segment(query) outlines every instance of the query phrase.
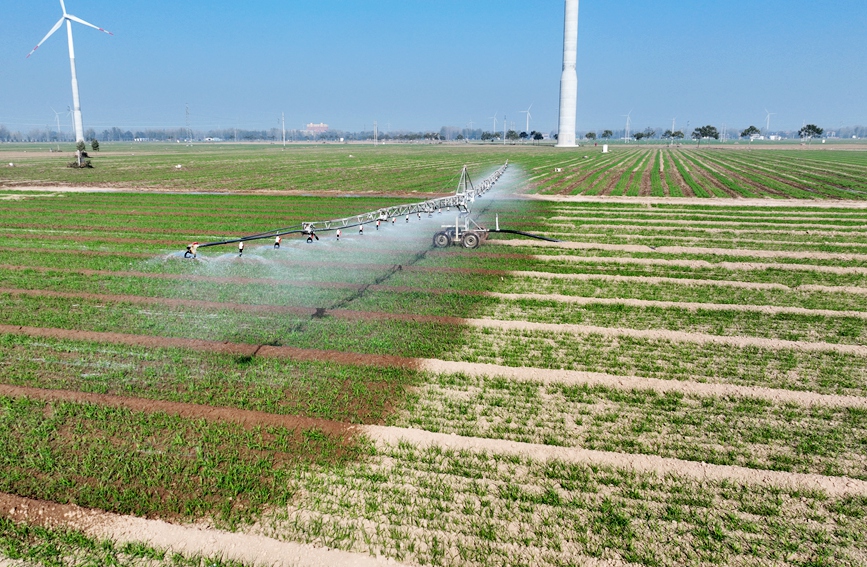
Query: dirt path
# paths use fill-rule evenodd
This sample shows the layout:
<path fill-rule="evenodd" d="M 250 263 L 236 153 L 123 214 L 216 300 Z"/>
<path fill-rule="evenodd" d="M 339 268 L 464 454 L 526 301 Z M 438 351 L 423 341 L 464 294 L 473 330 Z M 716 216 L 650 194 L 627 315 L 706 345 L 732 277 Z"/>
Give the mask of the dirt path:
<path fill-rule="evenodd" d="M 566 333 L 581 335 L 597 334 L 607 337 L 628 337 L 652 340 L 701 344 L 718 344 L 743 348 L 754 347 L 772 350 L 796 350 L 810 352 L 832 352 L 867 357 L 867 345 L 856 345 L 818 342 L 796 341 L 745 336 L 717 335 L 657 329 L 636 329 L 567 324 L 537 323 L 522 321 L 507 321 L 483 318 L 483 319 L 465 319 L 465 324 L 481 329 L 492 329 L 526 331 L 537 331 L 561 334 Z"/>
<path fill-rule="evenodd" d="M 569 463 L 591 464 L 621 468 L 642 472 L 689 477 L 699 480 L 725 481 L 764 486 L 819 489 L 834 497 L 853 495 L 867 495 L 867 481 L 842 477 L 752 469 L 736 466 L 717 465 L 649 455 L 629 454 L 532 444 L 502 440 L 466 437 L 450 434 L 433 433 L 421 430 L 381 426 L 364 426 L 362 430 L 380 446 L 393 445 L 405 441 L 419 447 L 437 446 L 457 451 L 468 451 L 521 456 L 540 461 L 558 460 Z"/>
<path fill-rule="evenodd" d="M 851 261 L 867 261 L 867 254 L 835 252 L 764 250 L 679 246 L 663 246 L 651 247 L 647 245 L 594 243 L 590 242 L 557 242 L 535 241 L 529 243 L 525 240 L 496 240 L 498 245 L 528 248 L 551 248 L 569 250 L 601 250 L 637 253 L 646 253 L 651 251 L 660 254 L 720 255 L 742 257 L 801 259 Z"/>
<path fill-rule="evenodd" d="M 66 527 L 82 531 L 89 537 L 112 540 L 117 544 L 143 542 L 154 548 L 182 554 L 188 556 L 219 557 L 225 560 L 242 562 L 246 565 L 285 567 L 373 567 L 401 564 L 389 559 L 277 540 L 263 536 L 229 532 L 192 525 L 181 525 L 83 508 L 77 506 L 30 499 L 0 492 L 0 515 L 15 521 L 50 527 Z"/>
<path fill-rule="evenodd" d="M 432 373 L 460 373 L 470 376 L 502 377 L 516 381 L 550 384 L 601 386 L 625 390 L 653 390 L 660 393 L 673 392 L 705 397 L 742 397 L 766 400 L 775 404 L 785 404 L 790 403 L 808 407 L 816 406 L 835 407 L 867 408 L 867 397 L 821 394 L 812 392 L 730 384 L 668 380 L 635 376 L 622 376 L 603 373 L 580 371 L 547 369 L 528 367 L 512 367 L 489 364 L 423 359 L 420 364 L 420 369 Z"/>
<path fill-rule="evenodd" d="M 376 355 L 314 349 L 305 349 L 294 347 L 261 345 L 213 341 L 194 339 L 86 331 L 51 328 L 0 325 L 0 334 L 22 335 L 32 337 L 66 340 L 100 342 L 104 343 L 153 348 L 179 348 L 197 351 L 250 357 L 255 356 L 270 358 L 284 358 L 302 361 L 326 361 L 350 365 L 373 366 L 388 366 L 415 369 L 419 363 L 416 359 L 387 355 Z"/>
<path fill-rule="evenodd" d="M 694 311 L 700 310 L 717 311 L 755 312 L 769 315 L 784 314 L 830 317 L 846 317 L 867 319 L 867 311 L 840 311 L 821 309 L 764 305 L 726 304 L 648 300 L 625 298 L 609 298 L 587 297 L 553 294 L 519 294 L 490 292 L 488 296 L 515 301 L 528 300 L 543 301 L 551 301 L 581 305 L 623 305 L 637 307 L 673 308 Z"/>

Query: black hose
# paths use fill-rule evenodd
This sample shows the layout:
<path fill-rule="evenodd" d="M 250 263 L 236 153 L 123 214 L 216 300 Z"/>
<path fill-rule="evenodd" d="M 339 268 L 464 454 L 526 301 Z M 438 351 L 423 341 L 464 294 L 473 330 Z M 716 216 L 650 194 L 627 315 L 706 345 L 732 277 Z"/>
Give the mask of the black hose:
<path fill-rule="evenodd" d="M 515 234 L 551 242 L 561 242 L 560 240 L 552 238 L 516 230 L 501 229 L 490 232 L 495 232 Z"/>

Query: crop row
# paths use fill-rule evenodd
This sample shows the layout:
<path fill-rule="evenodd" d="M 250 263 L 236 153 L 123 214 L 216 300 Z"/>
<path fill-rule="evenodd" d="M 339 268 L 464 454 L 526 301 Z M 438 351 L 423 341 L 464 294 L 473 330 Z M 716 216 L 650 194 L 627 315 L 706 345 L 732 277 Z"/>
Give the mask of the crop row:
<path fill-rule="evenodd" d="M 674 475 L 661 476 L 618 469 L 473 452 L 445 450 L 438 447 L 423 449 L 404 443 L 382 447 L 368 460 L 328 475 L 308 473 L 299 479 L 302 497 L 263 522 L 274 535 L 423 564 L 467 566 L 484 565 L 562 565 L 614 559 L 654 566 L 721 563 L 790 562 L 799 565 L 822 564 L 859 565 L 867 517 L 862 513 L 865 503 L 861 497 L 830 498 L 818 491 L 750 486 L 734 482 L 694 481 Z"/>
<path fill-rule="evenodd" d="M 847 476 L 867 480 L 867 467 L 863 459 L 867 446 L 867 410 L 851 408 L 804 407 L 742 397 L 728 398 L 688 395 L 676 392 L 658 393 L 653 390 L 623 390 L 599 386 L 552 384 L 487 377 L 471 378 L 464 375 L 445 374 L 433 377 L 411 395 L 406 410 L 391 420 L 396 425 L 459 435 L 629 453 L 650 454 L 687 460 L 764 469 Z"/>
<path fill-rule="evenodd" d="M 359 448 L 319 429 L 292 430 L 279 427 L 247 429 L 239 425 L 86 404 L 0 397 L 0 423 L 5 433 L 0 442 L 0 490 L 22 496 L 103 509 L 124 514 L 195 517 L 206 513 L 225 523 L 235 523 L 259 512 L 264 505 L 284 504 L 295 495 L 288 483 L 300 465 L 340 463 L 357 457 Z"/>
<path fill-rule="evenodd" d="M 727 345 L 711 343 L 697 344 L 621 335 L 614 337 L 593 333 L 562 333 L 532 330 L 507 330 L 488 327 L 474 329 L 463 337 L 463 346 L 443 355 L 448 359 L 509 366 L 588 371 L 624 376 L 632 375 L 680 381 L 701 381 L 862 396 L 867 392 L 867 360 L 855 354 L 843 354 L 831 351 L 802 351 L 798 349 Z"/>
<path fill-rule="evenodd" d="M 791 307 L 837 311 L 865 311 L 863 293 L 850 293 L 841 288 L 837 291 L 758 286 L 754 289 L 704 281 L 681 280 L 647 281 L 637 278 L 618 280 L 605 276 L 588 275 L 588 279 L 509 275 L 505 276 L 476 275 L 472 278 L 446 271 L 401 270 L 388 279 L 388 285 L 369 288 L 365 294 L 357 297 L 354 307 L 363 306 L 365 310 L 382 301 L 402 301 L 406 308 L 382 306 L 381 311 L 408 312 L 462 316 L 477 316 L 477 306 L 490 305 L 490 301 L 478 297 L 479 292 L 498 289 L 505 293 L 534 294 L 549 294 L 606 299 L 632 299 L 676 302 Z M 320 307 L 333 305 L 357 293 L 362 284 L 333 282 L 316 285 L 314 280 L 288 281 L 276 278 L 244 279 L 242 284 L 232 279 L 221 280 L 219 276 L 184 282 L 183 275 L 170 279 L 147 273 L 133 274 L 104 272 L 97 274 L 64 270 L 8 269 L 0 272 L 0 289 L 21 289 L 202 300 L 253 305 L 263 304 Z M 418 297 L 419 293 L 427 295 L 434 293 L 444 298 Z M 369 303 L 367 298 L 374 293 L 378 298 Z M 385 291 L 392 300 L 380 298 Z"/>
<path fill-rule="evenodd" d="M 225 407 L 354 423 L 374 423 L 384 420 L 393 407 L 401 402 L 408 386 L 415 384 L 419 378 L 410 370 L 384 366 L 372 367 L 276 358 L 246 357 L 193 351 L 177 348 L 157 349 L 100 343 L 4 335 L 0 339 L 0 382 L 10 385 L 76 391 Z"/>
<path fill-rule="evenodd" d="M 16 565 L 20 562 L 29 565 L 61 565 L 71 567 L 86 567 L 97 565 L 127 566 L 156 563 L 170 567 L 243 567 L 242 563 L 216 556 L 185 555 L 139 542 L 118 543 L 109 539 L 99 539 L 88 536 L 77 530 L 61 527 L 44 527 L 22 523 L 0 516 L 0 548 L 4 557 Z"/>

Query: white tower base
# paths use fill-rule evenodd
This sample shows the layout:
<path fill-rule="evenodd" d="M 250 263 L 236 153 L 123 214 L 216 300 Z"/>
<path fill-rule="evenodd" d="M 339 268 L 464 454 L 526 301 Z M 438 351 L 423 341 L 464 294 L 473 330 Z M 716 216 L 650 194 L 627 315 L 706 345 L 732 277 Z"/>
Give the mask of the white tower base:
<path fill-rule="evenodd" d="M 558 137 L 557 147 L 576 147 L 577 74 L 576 70 L 577 52 L 578 12 L 579 0 L 565 0 L 564 44 L 563 61 L 563 67 L 560 86 L 560 107 Z"/>

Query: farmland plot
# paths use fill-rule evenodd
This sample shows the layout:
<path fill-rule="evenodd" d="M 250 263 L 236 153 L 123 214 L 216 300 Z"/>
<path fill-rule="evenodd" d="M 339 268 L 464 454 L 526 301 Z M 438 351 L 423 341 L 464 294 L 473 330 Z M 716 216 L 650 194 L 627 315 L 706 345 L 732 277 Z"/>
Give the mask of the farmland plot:
<path fill-rule="evenodd" d="M 77 195 L 3 202 L 0 345 L 0 493 L 10 505 L 0 512 L 0 551 L 12 558 L 87 564 L 95 546 L 121 561 L 177 562 L 147 529 L 125 535 L 67 519 L 72 505 L 183 524 L 204 521 L 216 541 L 234 535 L 292 544 L 301 564 L 325 547 L 351 552 L 358 562 L 380 557 L 421 565 L 712 564 L 860 565 L 867 561 L 867 342 L 867 210 L 854 202 L 738 201 L 721 199 L 746 183 L 721 165 L 725 152 L 650 150 L 574 159 L 574 170 L 552 174 L 559 157 L 523 148 L 500 193 L 477 209 L 483 223 L 499 213 L 501 225 L 558 237 L 560 244 L 493 235 L 480 250 L 430 249 L 430 238 L 445 217 L 423 218 L 311 244 L 287 238 L 278 251 L 268 242 L 249 246 L 241 259 L 232 248 L 203 249 L 197 262 L 177 257 L 185 242 L 295 224 L 315 205 L 318 217 L 337 216 L 397 201 L 388 195 L 368 199 L 150 194 Z M 578 194 L 627 162 L 632 198 L 503 199 L 535 175 L 539 192 Z M 705 172 L 692 178 L 714 204 L 650 199 L 677 164 Z M 861 162 L 837 162 L 818 156 L 815 173 L 846 180 Z M 46 518 L 21 514 L 23 496 L 33 509 L 68 506 Z M 185 552 L 189 564 L 205 564 L 209 547 Z M 257 556 L 223 554 L 222 560 L 258 565 Z M 731 158 L 740 170 L 754 155 Z M 775 165 L 788 159 L 782 152 L 767 156 Z M 480 172 L 491 155 L 478 153 Z"/>

